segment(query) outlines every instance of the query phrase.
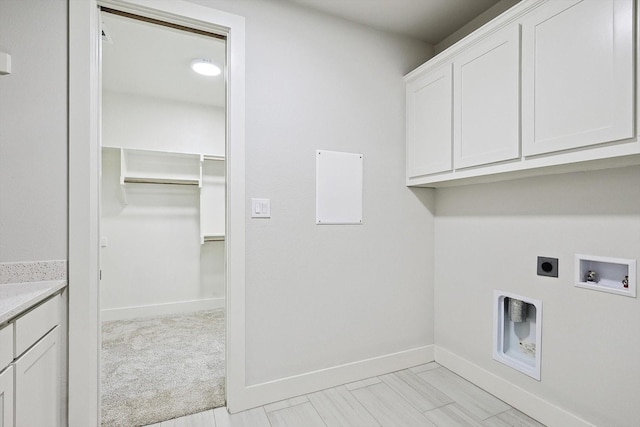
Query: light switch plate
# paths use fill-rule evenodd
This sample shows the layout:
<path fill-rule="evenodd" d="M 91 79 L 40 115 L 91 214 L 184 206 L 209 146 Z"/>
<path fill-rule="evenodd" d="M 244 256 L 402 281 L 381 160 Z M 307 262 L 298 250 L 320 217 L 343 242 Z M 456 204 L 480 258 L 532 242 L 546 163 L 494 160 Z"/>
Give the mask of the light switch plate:
<path fill-rule="evenodd" d="M 264 199 L 252 198 L 251 217 L 254 218 L 270 218 L 270 199 Z"/>

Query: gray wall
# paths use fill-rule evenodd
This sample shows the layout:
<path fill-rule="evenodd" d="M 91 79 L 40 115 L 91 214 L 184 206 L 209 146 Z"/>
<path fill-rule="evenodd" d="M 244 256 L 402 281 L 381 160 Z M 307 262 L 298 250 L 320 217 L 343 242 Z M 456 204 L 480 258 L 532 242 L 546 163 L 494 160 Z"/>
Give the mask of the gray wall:
<path fill-rule="evenodd" d="M 67 2 L 63 0 L 40 1 L 0 0 L 0 51 L 12 54 L 12 74 L 0 76 L 0 262 L 67 259 Z"/>
<path fill-rule="evenodd" d="M 435 54 L 438 54 L 462 39 L 493 19 L 520 2 L 522 0 L 501 0 L 459 29 L 434 46 Z"/>
<path fill-rule="evenodd" d="M 247 197 L 271 198 L 273 217 L 269 220 L 246 220 L 246 294 L 247 384 L 254 384 L 387 354 L 433 343 L 432 267 L 433 261 L 433 238 L 432 199 L 429 190 L 411 190 L 404 185 L 404 92 L 403 75 L 431 56 L 432 46 L 391 36 L 279 1 L 201 1 L 196 2 L 246 17 L 246 105 Z M 364 226 L 315 226 L 315 153 L 316 149 L 364 153 Z"/>
<path fill-rule="evenodd" d="M 635 426 L 640 418 L 640 402 L 637 393 L 640 382 L 638 326 L 640 322 L 640 299 L 621 296 L 574 287 L 574 254 L 596 255 L 631 259 L 640 259 L 640 167 L 616 169 L 533 178 L 499 183 L 436 190 L 436 228 L 435 287 L 436 344 L 441 347 L 542 398 L 599 426 Z M 542 300 L 542 351 L 541 382 L 536 381 L 492 359 L 493 289 Z M 536 256 L 559 257 L 559 277 L 555 279 L 536 275 Z"/>

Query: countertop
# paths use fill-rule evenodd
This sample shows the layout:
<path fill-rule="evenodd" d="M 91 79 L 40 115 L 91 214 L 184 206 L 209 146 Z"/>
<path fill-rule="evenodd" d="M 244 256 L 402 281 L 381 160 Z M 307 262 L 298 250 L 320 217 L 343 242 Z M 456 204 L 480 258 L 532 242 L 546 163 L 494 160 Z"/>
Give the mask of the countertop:
<path fill-rule="evenodd" d="M 66 280 L 54 280 L 50 281 L 46 281 L 19 283 L 0 284 L 0 324 L 3 324 L 42 301 L 58 292 L 67 286 Z"/>

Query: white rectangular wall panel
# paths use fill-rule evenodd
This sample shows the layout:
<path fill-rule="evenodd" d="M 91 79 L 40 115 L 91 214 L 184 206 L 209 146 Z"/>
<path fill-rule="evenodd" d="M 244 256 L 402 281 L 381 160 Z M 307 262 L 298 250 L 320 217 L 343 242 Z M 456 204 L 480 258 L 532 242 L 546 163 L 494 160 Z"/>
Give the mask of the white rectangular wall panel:
<path fill-rule="evenodd" d="M 363 220 L 363 155 L 359 154 L 320 150 L 316 150 L 316 224 L 362 224 Z"/>

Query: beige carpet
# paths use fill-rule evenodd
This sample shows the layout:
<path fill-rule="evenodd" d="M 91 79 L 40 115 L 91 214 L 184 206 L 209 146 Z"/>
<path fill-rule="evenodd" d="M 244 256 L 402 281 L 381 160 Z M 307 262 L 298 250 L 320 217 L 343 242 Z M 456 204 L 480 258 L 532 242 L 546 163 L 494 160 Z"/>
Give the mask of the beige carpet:
<path fill-rule="evenodd" d="M 224 362 L 224 309 L 186 314 L 129 320 L 102 322 L 102 426 L 125 427 L 142 426 L 199 412 L 225 405 Z"/>

